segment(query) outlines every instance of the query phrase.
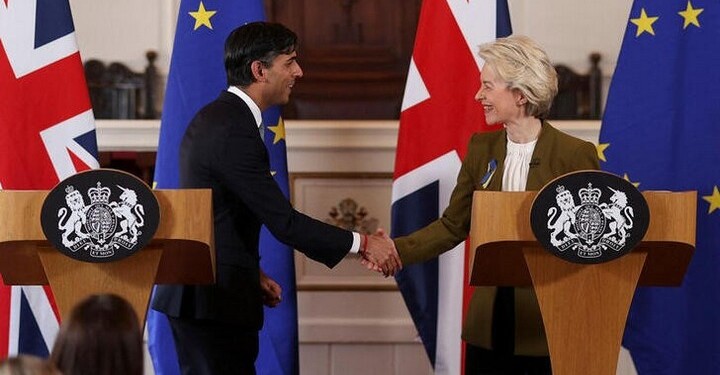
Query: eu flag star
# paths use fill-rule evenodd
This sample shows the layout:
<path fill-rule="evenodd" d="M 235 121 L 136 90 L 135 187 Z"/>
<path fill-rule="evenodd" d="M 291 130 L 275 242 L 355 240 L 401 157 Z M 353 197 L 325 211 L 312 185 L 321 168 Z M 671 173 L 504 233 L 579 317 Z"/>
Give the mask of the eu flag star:
<path fill-rule="evenodd" d="M 684 22 L 683 29 L 685 29 L 691 24 L 695 25 L 696 27 L 700 27 L 698 18 L 699 14 L 703 12 L 704 9 L 700 8 L 693 8 L 690 1 L 688 1 L 686 9 L 677 13 L 684 18 Z"/>
<path fill-rule="evenodd" d="M 280 118 L 277 126 L 269 126 L 268 129 L 274 133 L 273 142 L 273 144 L 277 144 L 280 140 L 285 139 L 285 129 L 284 122 L 282 118 Z"/>
<path fill-rule="evenodd" d="M 207 28 L 212 29 L 212 25 L 210 21 L 210 17 L 214 16 L 217 11 L 210 11 L 206 10 L 202 1 L 201 0 L 198 10 L 194 12 L 189 12 L 190 16 L 192 16 L 195 20 L 194 29 L 192 30 L 197 30 L 199 27 L 204 26 L 209 27 Z"/>
<path fill-rule="evenodd" d="M 608 143 L 599 143 L 596 147 L 597 152 L 599 160 L 605 162 L 607 161 L 605 156 L 604 153 L 604 151 L 611 145 Z"/>
<path fill-rule="evenodd" d="M 637 26 L 636 37 L 639 37 L 643 32 L 647 32 L 652 35 L 655 35 L 652 25 L 657 21 L 659 17 L 648 17 L 644 8 L 642 8 L 640 17 L 629 20 Z"/>
<path fill-rule="evenodd" d="M 628 174 L 626 172 L 623 177 L 623 179 L 624 179 L 632 184 L 635 188 L 639 188 L 640 182 L 632 182 L 630 179 Z"/>
<path fill-rule="evenodd" d="M 702 198 L 710 204 L 708 210 L 708 214 L 710 214 L 715 210 L 719 208 L 720 208 L 720 191 L 718 191 L 718 187 L 714 186 L 713 190 L 712 195 L 708 196 L 703 196 Z"/>

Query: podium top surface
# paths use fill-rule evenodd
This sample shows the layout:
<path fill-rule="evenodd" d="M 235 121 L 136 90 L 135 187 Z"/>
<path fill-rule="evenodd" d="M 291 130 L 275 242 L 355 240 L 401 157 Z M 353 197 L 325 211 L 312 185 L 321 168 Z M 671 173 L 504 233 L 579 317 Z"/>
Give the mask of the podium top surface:
<path fill-rule="evenodd" d="M 182 189 L 180 190 L 152 190 L 159 202 L 162 220 L 153 239 L 147 247 L 160 247 L 164 249 L 155 281 L 157 283 L 205 284 L 214 282 L 215 264 L 211 194 L 210 189 Z M 11 285 L 44 285 L 48 282 L 37 253 L 38 248 L 51 246 L 45 237 L 40 224 L 40 216 L 42 205 L 49 191 L 23 191 L 1 190 L 0 195 L 0 271 L 6 284 Z"/>

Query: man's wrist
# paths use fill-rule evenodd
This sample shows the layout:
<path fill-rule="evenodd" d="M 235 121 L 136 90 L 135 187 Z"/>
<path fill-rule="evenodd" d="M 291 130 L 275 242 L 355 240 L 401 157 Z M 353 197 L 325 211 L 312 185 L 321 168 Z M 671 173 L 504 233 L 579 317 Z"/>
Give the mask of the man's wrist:
<path fill-rule="evenodd" d="M 368 238 L 366 234 L 361 233 L 360 236 L 360 242 L 359 251 L 358 251 L 360 255 L 365 256 L 367 250 L 367 246 Z"/>

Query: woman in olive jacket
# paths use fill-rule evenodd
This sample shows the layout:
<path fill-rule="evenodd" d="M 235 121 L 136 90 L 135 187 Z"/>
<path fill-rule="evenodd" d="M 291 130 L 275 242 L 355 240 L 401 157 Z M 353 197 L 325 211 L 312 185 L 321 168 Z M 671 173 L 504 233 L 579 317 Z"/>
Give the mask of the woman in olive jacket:
<path fill-rule="evenodd" d="M 556 129 L 544 119 L 557 92 L 557 75 L 546 54 L 540 47 L 527 37 L 511 36 L 480 46 L 479 56 L 486 62 L 482 70 L 480 89 L 474 98 L 483 106 L 487 123 L 501 125 L 498 131 L 473 134 L 448 206 L 441 218 L 408 236 L 397 238 L 395 242 L 403 264 L 422 262 L 436 257 L 466 240 L 469 231 L 472 197 L 475 190 L 508 191 L 538 190 L 554 178 L 573 171 L 599 168 L 598 156 L 593 144 L 568 135 Z M 537 300 L 532 288 L 475 287 L 463 326 L 462 337 L 466 344 L 465 374 L 551 374 L 546 337 Z"/>

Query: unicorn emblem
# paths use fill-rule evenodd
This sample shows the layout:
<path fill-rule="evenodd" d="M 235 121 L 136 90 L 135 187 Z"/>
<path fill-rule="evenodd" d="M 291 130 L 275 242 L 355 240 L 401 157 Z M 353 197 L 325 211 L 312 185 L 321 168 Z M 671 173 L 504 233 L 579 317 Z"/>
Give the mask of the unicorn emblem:
<path fill-rule="evenodd" d="M 115 185 L 123 191 L 119 197 L 120 203 L 111 201 L 110 206 L 117 217 L 121 219 L 119 223 L 121 229 L 113 235 L 116 238 L 121 238 L 134 244 L 137 242 L 138 236 L 142 234 L 138 229 L 144 225 L 144 221 L 143 217 L 145 214 L 143 206 L 137 203 L 137 195 L 135 191 L 131 189 L 125 188 L 119 185 Z"/>
<path fill-rule="evenodd" d="M 604 203 L 600 204 L 603 214 L 609 221 L 608 227 L 610 231 L 602 236 L 604 239 L 614 242 L 621 246 L 625 244 L 626 239 L 628 235 L 627 231 L 633 227 L 633 220 L 634 215 L 633 208 L 628 205 L 628 199 L 626 193 L 607 187 L 614 193 L 609 197 L 610 204 Z"/>

